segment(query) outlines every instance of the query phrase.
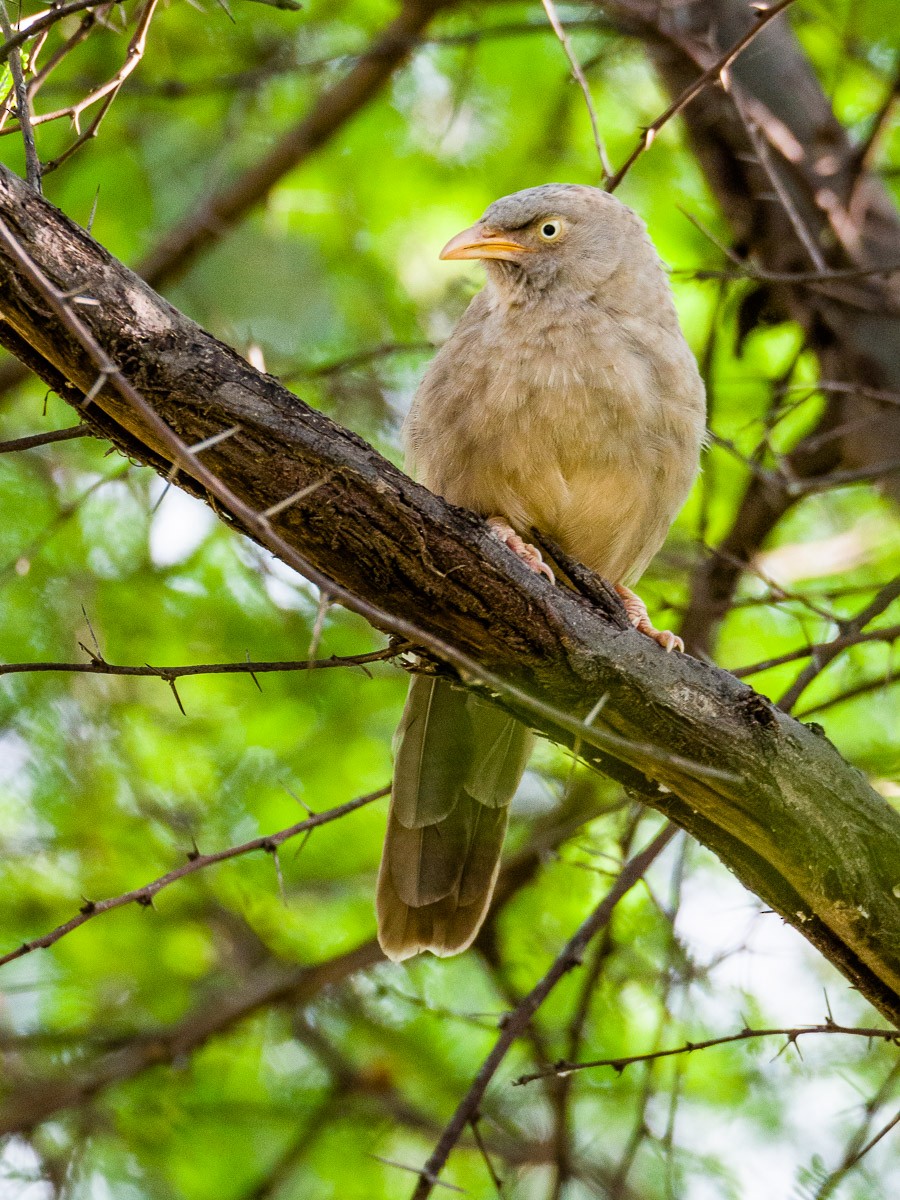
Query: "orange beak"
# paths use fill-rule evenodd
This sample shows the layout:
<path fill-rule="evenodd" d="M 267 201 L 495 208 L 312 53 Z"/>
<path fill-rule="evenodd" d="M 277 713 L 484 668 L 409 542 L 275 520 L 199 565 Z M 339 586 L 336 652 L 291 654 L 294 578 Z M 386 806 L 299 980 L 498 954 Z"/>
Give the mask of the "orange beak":
<path fill-rule="evenodd" d="M 514 261 L 522 253 L 532 253 L 531 249 L 512 239 L 509 235 L 491 230 L 479 222 L 458 234 L 450 240 L 440 253 L 440 260 L 492 259 Z"/>

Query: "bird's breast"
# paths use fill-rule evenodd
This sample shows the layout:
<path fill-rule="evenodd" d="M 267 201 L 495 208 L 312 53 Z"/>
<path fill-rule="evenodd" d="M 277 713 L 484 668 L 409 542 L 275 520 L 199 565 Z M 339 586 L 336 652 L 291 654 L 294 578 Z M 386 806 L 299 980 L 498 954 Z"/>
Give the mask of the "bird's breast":
<path fill-rule="evenodd" d="M 616 329 L 545 323 L 529 335 L 485 322 L 464 352 L 453 354 L 453 375 L 446 374 L 439 355 L 416 400 L 407 431 L 408 446 L 420 480 L 452 501 L 487 515 L 502 515 L 523 532 L 536 525 L 560 542 L 567 551 L 614 581 L 636 575 L 658 548 L 695 475 L 703 430 L 703 393 L 692 355 L 681 339 L 652 348 L 636 345 Z"/>

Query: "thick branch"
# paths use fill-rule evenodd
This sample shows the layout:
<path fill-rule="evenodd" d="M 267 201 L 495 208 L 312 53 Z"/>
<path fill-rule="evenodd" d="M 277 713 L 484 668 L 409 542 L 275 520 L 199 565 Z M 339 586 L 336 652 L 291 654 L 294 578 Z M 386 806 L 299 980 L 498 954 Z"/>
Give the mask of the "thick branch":
<path fill-rule="evenodd" d="M 538 719 L 533 704 L 507 699 L 507 705 L 561 743 L 581 742 L 583 757 L 628 780 L 644 798 L 713 849 L 743 882 L 807 936 L 892 1021 L 900 1020 L 900 916 L 893 892 L 900 879 L 900 818 L 823 737 L 773 708 L 731 675 L 686 657 L 666 655 L 634 631 L 619 629 L 581 597 L 535 576 L 492 539 L 478 517 L 446 504 L 407 478 L 360 439 L 313 410 L 179 313 L 11 173 L 0 168 L 0 215 L 32 258 L 63 292 L 75 286 L 101 303 L 82 309 L 82 319 L 111 360 L 188 446 L 207 441 L 201 461 L 248 506 L 261 513 L 294 496 L 298 498 L 271 520 L 281 538 L 336 584 L 479 664 L 549 704 Z M 0 252 L 0 310 L 14 341 L 27 345 L 49 381 L 68 379 L 61 393 L 74 405 L 97 384 L 95 365 L 10 255 Z M 155 426 L 117 390 L 105 385 L 82 410 L 91 424 L 122 448 L 168 474 L 172 462 Z M 593 727 L 622 739 L 600 753 L 572 732 L 603 696 L 607 700 Z M 197 494 L 205 490 L 182 471 L 178 482 Z"/>

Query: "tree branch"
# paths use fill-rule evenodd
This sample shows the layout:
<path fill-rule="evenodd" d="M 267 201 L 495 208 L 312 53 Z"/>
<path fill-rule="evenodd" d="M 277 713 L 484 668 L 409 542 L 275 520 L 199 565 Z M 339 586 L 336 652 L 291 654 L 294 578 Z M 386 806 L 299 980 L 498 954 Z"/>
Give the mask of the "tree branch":
<path fill-rule="evenodd" d="M 258 161 L 218 192 L 202 201 L 197 208 L 182 219 L 143 260 L 136 270 L 156 288 L 183 275 L 200 253 L 216 242 L 261 201 L 282 178 L 322 146 L 377 95 L 418 42 L 419 36 L 439 10 L 449 6 L 452 0 L 405 0 L 398 16 L 357 60 L 347 74 L 319 97 L 312 109 L 284 133 Z"/>
<path fill-rule="evenodd" d="M 84 1103 L 110 1086 L 132 1078 L 150 1068 L 186 1058 L 212 1038 L 222 1034 L 259 1010 L 276 1005 L 302 1005 L 310 1003 L 325 988 L 338 984 L 357 971 L 367 969 L 384 958 L 374 938 L 348 952 L 312 966 L 267 965 L 243 983 L 213 997 L 180 1022 L 140 1036 L 121 1048 L 112 1050 L 91 1064 L 29 1085 L 21 1085 L 0 1109 L 0 1135 L 29 1129 L 58 1112 Z"/>
<path fill-rule="evenodd" d="M 0 676 L 27 673 L 74 673 L 157 678 L 167 682 L 186 677 L 221 674 L 248 674 L 252 676 L 266 673 L 308 671 L 366 665 L 372 663 L 387 661 L 403 652 L 393 646 L 382 650 L 350 656 L 332 656 L 328 659 L 219 663 L 175 666 L 129 665 L 112 664 L 95 655 L 90 662 L 66 663 L 60 662 L 0 663 Z"/>
<path fill-rule="evenodd" d="M 594 936 L 607 925 L 618 902 L 642 877 L 677 832 L 674 826 L 666 825 L 647 847 L 632 858 L 624 865 L 608 893 L 565 946 L 543 977 L 523 999 L 505 1021 L 498 1039 L 446 1127 L 433 1152 L 422 1169 L 412 1200 L 427 1200 L 451 1151 L 470 1122 L 475 1119 L 487 1087 L 512 1045 L 525 1030 L 536 1012 L 559 981 L 571 970 L 581 964 L 583 955 Z"/>
<path fill-rule="evenodd" d="M 653 1051 L 647 1053 L 616 1058 L 577 1062 L 562 1060 L 545 1069 L 523 1075 L 514 1081 L 516 1085 L 523 1085 L 548 1076 L 567 1076 L 576 1071 L 605 1067 L 609 1067 L 619 1075 L 629 1066 L 639 1063 L 656 1061 L 663 1058 L 687 1054 L 719 1046 L 747 1040 L 778 1036 L 787 1038 L 786 1045 L 793 1045 L 803 1036 L 811 1034 L 836 1034 L 861 1037 L 871 1040 L 882 1041 L 896 1045 L 900 1044 L 900 1034 L 894 1029 L 885 1029 L 877 1027 L 855 1027 L 838 1025 L 831 1020 L 821 1024 L 786 1028 L 753 1029 L 748 1027 L 735 1034 L 726 1035 L 695 1042 L 689 1041 L 678 1047 Z"/>
<path fill-rule="evenodd" d="M 307 819 L 270 835 L 264 835 L 224 850 L 208 854 L 189 853 L 187 862 L 150 882 L 129 891 L 102 901 L 85 900 L 78 913 L 43 936 L 24 942 L 14 950 L 0 956 L 0 967 L 37 950 L 50 947 L 66 935 L 99 915 L 133 903 L 150 908 L 156 894 L 176 881 L 212 865 L 257 851 L 274 854 L 278 847 L 288 840 L 345 816 L 389 794 L 390 785 L 322 813 L 311 813 Z"/>
<path fill-rule="evenodd" d="M 19 29 L 0 45 L 0 63 L 5 62 L 16 49 L 65 18 L 84 10 L 101 7 L 106 4 L 123 2 L 123 0 L 71 0 L 67 3 L 54 6 L 34 19 L 20 18 L 18 22 Z"/>
<path fill-rule="evenodd" d="M 34 448 L 58 442 L 93 436 L 92 431 L 83 425 L 76 426 L 18 438 L 6 441 L 0 441 L 0 454 L 12 453 Z"/>

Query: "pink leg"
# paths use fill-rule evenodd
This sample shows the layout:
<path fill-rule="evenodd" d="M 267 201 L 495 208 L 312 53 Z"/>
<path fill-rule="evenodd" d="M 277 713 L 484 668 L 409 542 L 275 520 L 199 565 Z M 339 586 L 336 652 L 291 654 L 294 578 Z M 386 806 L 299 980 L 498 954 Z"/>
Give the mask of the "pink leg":
<path fill-rule="evenodd" d="M 670 631 L 658 631 L 650 621 L 647 609 L 642 600 L 632 591 L 623 585 L 616 584 L 615 589 L 623 602 L 628 617 L 637 630 L 654 640 L 668 652 L 675 649 L 683 653 L 684 645 L 682 639 Z"/>
<path fill-rule="evenodd" d="M 539 550 L 534 546 L 524 541 L 502 517 L 489 517 L 487 523 L 493 536 L 517 555 L 532 571 L 545 575 L 551 583 L 555 583 L 555 577 L 549 565 L 545 563 Z"/>

